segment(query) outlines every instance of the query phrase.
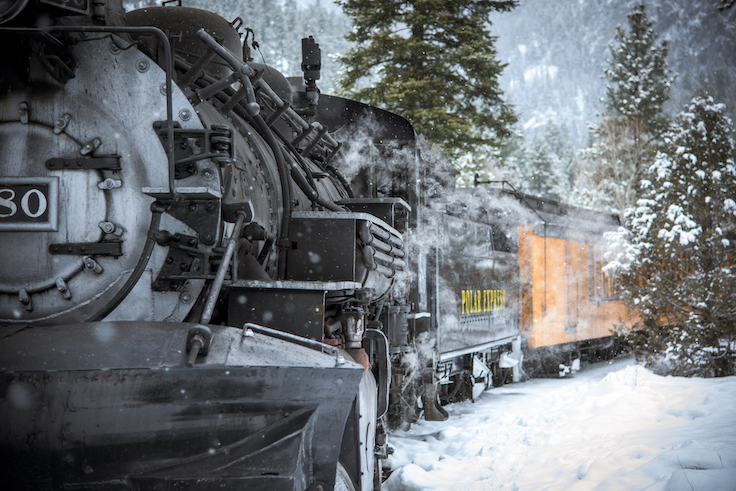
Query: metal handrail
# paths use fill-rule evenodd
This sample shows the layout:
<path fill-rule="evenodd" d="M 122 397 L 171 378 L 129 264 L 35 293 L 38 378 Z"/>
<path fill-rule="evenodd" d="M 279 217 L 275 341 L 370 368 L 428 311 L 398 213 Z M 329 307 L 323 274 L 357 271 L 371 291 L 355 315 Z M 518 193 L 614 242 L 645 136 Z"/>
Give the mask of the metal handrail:
<path fill-rule="evenodd" d="M 42 28 L 32 28 L 0 27 L 0 32 L 19 32 L 27 33 L 34 32 L 46 34 L 53 32 L 107 33 L 112 34 L 152 34 L 162 42 L 163 66 L 165 73 L 165 81 L 167 124 L 167 132 L 168 144 L 166 150 L 169 170 L 168 174 L 169 196 L 173 198 L 176 194 L 174 178 L 175 172 L 173 109 L 172 90 L 173 68 L 173 57 L 168 37 L 162 30 L 155 27 L 125 26 L 51 26 Z"/>

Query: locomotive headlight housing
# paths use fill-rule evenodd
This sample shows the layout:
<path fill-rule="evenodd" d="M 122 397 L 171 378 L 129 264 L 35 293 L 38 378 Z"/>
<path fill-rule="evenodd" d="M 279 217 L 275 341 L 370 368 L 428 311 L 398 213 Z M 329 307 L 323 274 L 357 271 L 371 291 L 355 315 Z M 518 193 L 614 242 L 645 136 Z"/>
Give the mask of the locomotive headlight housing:
<path fill-rule="evenodd" d="M 0 24 L 6 23 L 15 17 L 24 9 L 27 4 L 29 0 L 0 0 Z"/>

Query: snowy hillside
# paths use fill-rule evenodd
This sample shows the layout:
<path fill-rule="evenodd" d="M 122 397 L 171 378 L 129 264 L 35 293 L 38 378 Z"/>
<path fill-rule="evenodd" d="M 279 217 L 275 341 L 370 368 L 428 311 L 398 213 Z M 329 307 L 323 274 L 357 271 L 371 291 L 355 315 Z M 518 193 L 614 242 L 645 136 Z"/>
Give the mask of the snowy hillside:
<path fill-rule="evenodd" d="M 389 441 L 396 449 L 389 462 L 395 470 L 384 486 L 387 491 L 452 490 L 566 490 L 733 491 L 736 487 L 736 377 L 713 379 L 660 377 L 628 360 L 620 360 L 611 365 L 602 363 L 586 368 L 571 379 L 539 379 L 487 391 L 475 403 L 467 402 L 448 407 L 451 419 L 442 423 L 422 421 L 406 431 L 393 432 Z"/>
<path fill-rule="evenodd" d="M 587 145 L 586 123 L 597 119 L 596 114 L 600 109 L 599 98 L 603 96 L 605 83 L 600 77 L 610 55 L 608 48 L 617 25 L 627 26 L 626 15 L 633 0 L 520 0 L 519 6 L 513 11 L 492 16 L 493 32 L 497 37 L 498 58 L 508 64 L 500 83 L 509 101 L 516 105 L 524 129 L 532 131 L 551 119 L 567 126 L 575 143 L 579 146 Z M 678 75 L 672 88 L 671 101 L 666 108 L 673 115 L 680 111 L 700 87 L 707 87 L 716 100 L 727 104 L 731 118 L 736 117 L 736 90 L 732 87 L 736 76 L 736 8 L 723 12 L 718 11 L 719 0 L 646 0 L 645 4 L 648 16 L 660 40 L 667 40 L 669 48 L 668 65 Z"/>

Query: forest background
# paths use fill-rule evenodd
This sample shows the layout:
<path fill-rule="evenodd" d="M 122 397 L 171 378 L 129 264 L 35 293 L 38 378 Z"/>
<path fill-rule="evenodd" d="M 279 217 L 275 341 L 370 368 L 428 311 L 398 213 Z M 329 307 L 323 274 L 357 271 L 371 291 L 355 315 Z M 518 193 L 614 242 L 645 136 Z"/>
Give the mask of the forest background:
<path fill-rule="evenodd" d="M 613 44 L 616 26 L 627 27 L 627 13 L 636 2 L 629 0 L 520 0 L 512 11 L 493 13 L 489 19 L 499 62 L 506 64 L 498 81 L 505 101 L 512 105 L 519 119 L 513 130 L 515 135 L 505 147 L 487 155 L 481 163 L 452 162 L 461 172 L 458 179 L 459 185 L 471 185 L 474 173 L 480 171 L 482 179 L 507 180 L 519 190 L 574 204 L 604 208 L 617 213 L 622 211 L 575 189 L 575 179 L 593 142 L 591 136 L 602 116 L 606 82 L 602 75 L 611 60 L 609 45 Z M 647 15 L 659 40 L 668 45 L 667 65 L 675 77 L 662 112 L 673 119 L 700 89 L 707 89 L 716 101 L 726 104 L 726 115 L 736 120 L 736 92 L 732 81 L 736 79 L 736 8 L 722 10 L 722 0 L 650 0 L 645 2 Z M 345 36 L 353 30 L 350 20 L 333 0 L 183 0 L 182 5 L 213 10 L 230 20 L 241 16 L 245 26 L 252 28 L 259 48 L 252 53 L 256 60 L 276 67 L 288 76 L 300 76 L 300 39 L 311 34 L 320 45 L 323 56 L 320 90 L 328 94 L 339 93 L 339 81 L 345 70 L 339 60 L 352 48 Z M 126 10 L 160 4 L 161 0 L 125 1 Z M 543 174 L 532 176 L 527 170 L 542 167 Z M 555 182 L 555 186 L 537 187 L 534 182 Z"/>

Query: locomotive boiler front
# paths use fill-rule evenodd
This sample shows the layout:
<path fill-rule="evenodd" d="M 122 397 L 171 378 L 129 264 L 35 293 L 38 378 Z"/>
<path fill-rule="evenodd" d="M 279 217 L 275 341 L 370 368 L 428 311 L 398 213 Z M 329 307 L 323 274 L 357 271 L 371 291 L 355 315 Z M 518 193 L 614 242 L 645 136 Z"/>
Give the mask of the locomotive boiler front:
<path fill-rule="evenodd" d="M 129 320 L 133 311 L 140 320 L 183 320 L 189 315 L 206 281 L 212 279 L 222 253 L 217 249 L 240 212 L 249 225 L 233 263 L 240 280 L 345 281 L 358 284 L 363 300 L 374 301 L 390 292 L 395 272 L 404 268 L 400 234 L 372 216 L 348 213 L 333 202 L 349 199 L 349 193 L 329 162 L 340 147 L 318 123 L 309 123 L 291 107 L 291 88 L 287 80 L 264 65 L 254 70 L 239 58 L 239 36 L 231 24 L 212 13 L 195 9 L 162 7 L 134 11 L 126 16 L 127 25 L 111 28 L 55 26 L 45 29 L 26 29 L 24 38 L 1 34 L 17 56 L 6 58 L 2 84 L 10 90 L 0 109 L 3 172 L 0 184 L 0 245 L 9 253 L 0 270 L 0 321 L 8 323 L 49 323 L 107 319 Z M 177 37 L 179 49 L 164 60 L 162 29 Z M 340 222 L 339 232 L 349 233 L 347 242 L 331 243 L 328 236 Z M 329 265 L 333 261 L 345 265 L 338 271 Z M 250 77 L 259 95 L 256 101 Z"/>
<path fill-rule="evenodd" d="M 177 292 L 153 292 L 149 286 L 168 257 L 162 247 L 155 247 L 156 234 L 165 228 L 174 234 L 196 236 L 191 226 L 168 215 L 155 202 L 154 190 L 169 188 L 169 171 L 160 128 L 167 118 L 166 73 L 123 38 L 109 33 L 85 32 L 82 28 L 62 34 L 66 44 L 39 30 L 29 30 L 26 37 L 12 37 L 12 31 L 2 33 L 5 48 L 25 59 L 23 65 L 5 56 L 2 83 L 5 92 L 0 109 L 0 161 L 3 165 L 0 180 L 0 246 L 5 252 L 0 267 L 0 323 L 57 323 L 121 317 L 154 320 L 182 320 L 203 286 L 203 281 L 183 281 Z M 197 199 L 216 200 L 220 195 L 219 169 L 213 162 L 197 162 L 196 175 L 180 180 L 177 185 L 197 189 Z M 169 98 L 183 128 L 202 130 L 194 109 L 180 91 L 172 90 Z M 196 240 L 213 246 L 220 237 L 218 225 Z M 220 220 L 220 205 L 206 207 L 209 220 L 216 225 Z"/>

